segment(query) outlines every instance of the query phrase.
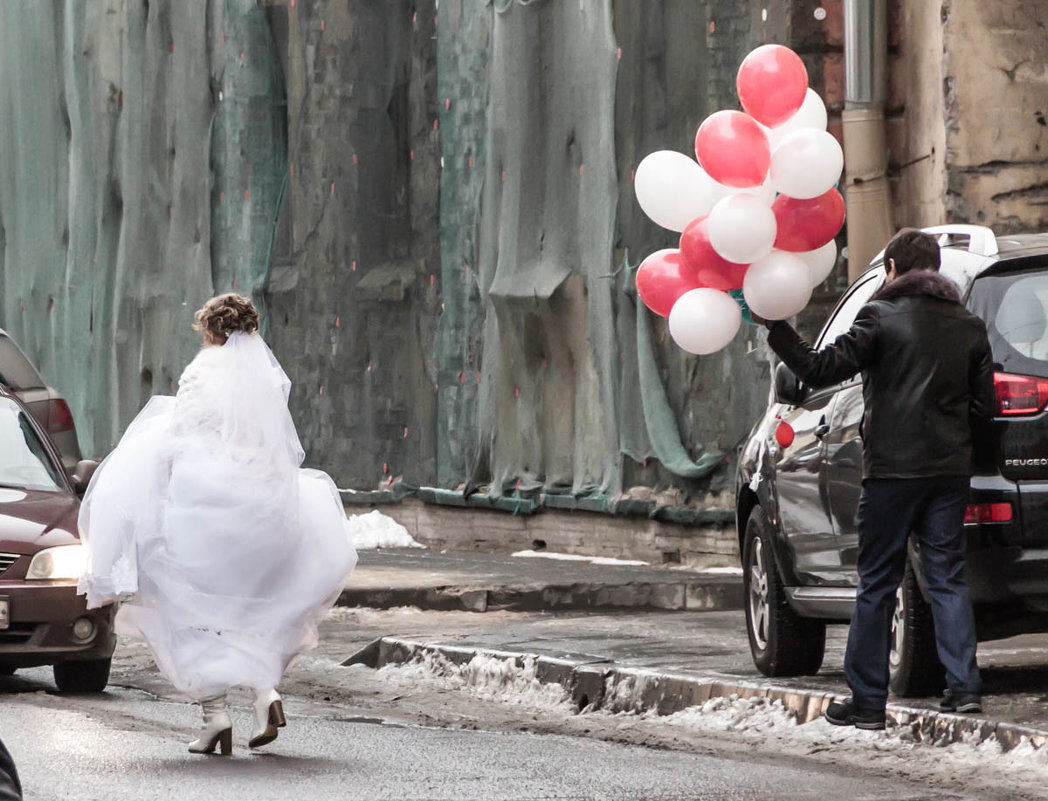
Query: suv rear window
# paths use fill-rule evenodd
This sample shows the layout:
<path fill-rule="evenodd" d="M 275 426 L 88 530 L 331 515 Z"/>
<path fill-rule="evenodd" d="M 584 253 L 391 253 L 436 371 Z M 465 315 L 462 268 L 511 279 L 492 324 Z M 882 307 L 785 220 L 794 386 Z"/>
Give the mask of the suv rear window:
<path fill-rule="evenodd" d="M 44 382 L 42 378 L 12 339 L 8 335 L 0 334 L 0 383 L 4 384 L 13 390 L 20 390 L 45 387 Z"/>
<path fill-rule="evenodd" d="M 1048 271 L 1024 271 L 983 276 L 974 281 L 968 301 L 968 308 L 986 323 L 988 334 L 996 369 L 1003 372 L 1048 378 Z"/>

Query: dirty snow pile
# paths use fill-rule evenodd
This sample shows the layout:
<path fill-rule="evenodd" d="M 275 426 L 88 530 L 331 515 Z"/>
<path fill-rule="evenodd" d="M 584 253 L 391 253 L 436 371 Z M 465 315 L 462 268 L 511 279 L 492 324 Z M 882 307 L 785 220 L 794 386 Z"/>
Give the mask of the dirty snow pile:
<path fill-rule="evenodd" d="M 780 702 L 761 697 L 746 699 L 733 695 L 710 699 L 704 703 L 658 719 L 668 723 L 705 731 L 726 732 L 736 731 L 755 732 L 764 732 L 775 729 L 790 729 L 792 734 L 800 728 L 795 715 Z M 647 712 L 644 717 L 651 719 L 658 717 Z"/>
<path fill-rule="evenodd" d="M 782 702 L 764 697 L 742 698 L 736 695 L 715 698 L 665 717 L 652 710 L 642 712 L 643 682 L 628 680 L 607 684 L 603 707 L 628 711 L 618 712 L 582 710 L 595 729 L 610 733 L 638 728 L 660 736 L 675 728 L 683 740 L 686 732 L 702 740 L 711 739 L 787 756 L 851 763 L 887 773 L 900 771 L 911 780 L 970 784 L 1018 794 L 1048 784 L 1048 746 L 1039 748 L 1025 737 L 1016 748 L 1005 750 L 994 735 L 980 743 L 975 734 L 965 734 L 959 742 L 919 741 L 910 726 L 893 726 L 883 731 L 867 731 L 831 725 L 821 718 L 803 724 Z M 516 660 L 478 653 L 467 663 L 458 665 L 438 653 L 422 652 L 412 662 L 386 665 L 377 674 L 389 685 L 468 693 L 475 698 L 519 706 L 533 712 L 546 712 L 567 718 L 579 715 L 565 690 L 560 684 L 539 682 L 534 658 Z"/>
<path fill-rule="evenodd" d="M 456 664 L 438 653 L 424 652 L 410 663 L 386 665 L 379 670 L 379 675 L 410 685 L 425 683 L 438 685 L 442 690 L 463 691 L 481 699 L 511 704 L 534 710 L 552 711 L 564 714 L 572 714 L 574 709 L 566 692 L 560 684 L 539 682 L 534 658 L 524 658 L 520 666 L 513 660 L 478 653 L 466 664 Z"/>
<path fill-rule="evenodd" d="M 390 517 L 376 510 L 364 514 L 347 516 L 345 526 L 355 549 L 359 550 L 383 548 L 424 547 L 414 540 L 403 526 Z"/>
<path fill-rule="evenodd" d="M 713 699 L 667 716 L 648 712 L 638 717 L 645 721 L 682 727 L 697 733 L 726 735 L 743 742 L 767 744 L 775 743 L 778 750 L 811 755 L 825 750 L 839 757 L 849 756 L 856 761 L 876 762 L 908 755 L 912 759 L 924 754 L 934 758 L 933 774 L 954 778 L 967 773 L 987 780 L 991 771 L 1003 782 L 1020 779 L 1023 786 L 1043 785 L 1048 779 L 1048 747 L 1038 748 L 1025 737 L 1014 749 L 1006 751 L 994 735 L 980 743 L 974 733 L 965 734 L 959 742 L 919 742 L 909 726 L 894 726 L 882 731 L 865 731 L 850 727 L 833 726 L 821 718 L 803 724 L 779 701 L 760 697 L 747 699 L 732 695 Z"/>

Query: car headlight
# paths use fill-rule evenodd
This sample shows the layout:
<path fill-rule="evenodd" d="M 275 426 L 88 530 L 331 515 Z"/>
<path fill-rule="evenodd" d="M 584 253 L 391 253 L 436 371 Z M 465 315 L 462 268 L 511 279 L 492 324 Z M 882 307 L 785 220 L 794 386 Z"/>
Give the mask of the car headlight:
<path fill-rule="evenodd" d="M 34 555 L 26 574 L 26 580 L 74 580 L 79 578 L 83 572 L 86 565 L 86 554 L 82 545 L 75 544 L 48 548 L 40 551 Z"/>

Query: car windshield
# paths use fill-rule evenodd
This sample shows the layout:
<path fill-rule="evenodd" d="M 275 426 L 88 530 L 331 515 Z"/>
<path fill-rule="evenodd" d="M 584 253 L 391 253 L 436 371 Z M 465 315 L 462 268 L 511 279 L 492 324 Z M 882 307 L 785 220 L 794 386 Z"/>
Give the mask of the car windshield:
<path fill-rule="evenodd" d="M 8 398 L 0 397 L 0 486 L 49 491 L 57 491 L 63 488 L 57 467 L 50 457 L 44 444 L 36 433 L 28 417 L 18 404 Z"/>
<path fill-rule="evenodd" d="M 1048 377 L 1048 271 L 1025 271 L 979 277 L 973 284 L 967 305 L 970 310 L 981 318 L 986 324 L 996 370 L 1016 374 Z"/>

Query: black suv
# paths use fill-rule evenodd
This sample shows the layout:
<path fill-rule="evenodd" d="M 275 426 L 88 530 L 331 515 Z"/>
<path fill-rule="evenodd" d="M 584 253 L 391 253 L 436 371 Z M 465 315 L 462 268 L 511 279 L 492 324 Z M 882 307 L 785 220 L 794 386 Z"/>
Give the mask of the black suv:
<path fill-rule="evenodd" d="M 857 511 L 862 475 L 862 452 L 859 430 L 863 407 L 860 377 L 818 391 L 804 386 L 783 363 L 774 373 L 775 400 L 752 432 L 739 460 L 736 509 L 746 596 L 746 619 L 753 660 L 764 676 L 814 675 L 823 663 L 826 623 L 849 622 L 856 595 Z M 966 307 L 985 321 L 993 354 L 997 405 L 993 426 L 976 444 L 970 503 L 966 511 L 967 569 L 980 641 L 1048 629 L 1048 393 L 1048 233 L 996 238 L 990 229 L 976 226 L 942 226 L 923 230 L 941 237 L 942 273 L 959 284 Z M 912 541 L 893 620 L 892 689 L 899 696 L 932 695 L 943 689 L 944 675 L 935 650 L 933 624 L 916 541 Z M 859 310 L 885 281 L 881 254 L 844 294 L 816 340 L 817 349 L 849 328 Z M 774 436 L 781 419 L 794 430 L 793 442 L 782 447 Z"/>

